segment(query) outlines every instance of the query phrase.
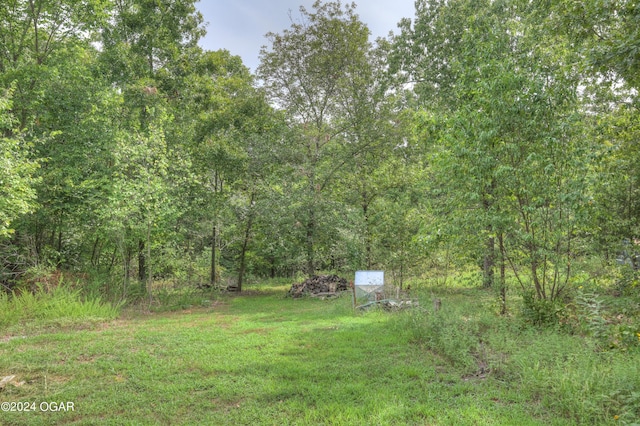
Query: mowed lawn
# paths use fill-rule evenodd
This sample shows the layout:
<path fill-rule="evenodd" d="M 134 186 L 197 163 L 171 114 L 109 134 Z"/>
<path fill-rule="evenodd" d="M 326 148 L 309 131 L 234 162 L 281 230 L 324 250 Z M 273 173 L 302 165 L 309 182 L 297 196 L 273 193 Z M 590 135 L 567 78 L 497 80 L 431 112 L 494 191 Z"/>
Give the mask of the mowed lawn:
<path fill-rule="evenodd" d="M 397 314 L 383 312 L 353 313 L 349 296 L 334 300 L 285 299 L 285 287 L 270 288 L 212 302 L 209 306 L 168 313 L 126 314 L 117 321 L 93 324 L 85 329 L 74 327 L 25 329 L 24 335 L 14 329 L 0 334 L 0 378 L 15 374 L 15 379 L 0 392 L 0 401 L 30 412 L 0 411 L 0 423 L 4 425 L 150 425 L 207 424 L 211 425 L 306 424 L 382 425 L 391 424 L 462 425 L 571 424 L 552 415 L 538 401 L 526 399 L 518 390 L 490 375 L 475 377 L 461 375 L 444 360 L 411 341 Z M 62 402 L 73 410 L 53 411 Z"/>

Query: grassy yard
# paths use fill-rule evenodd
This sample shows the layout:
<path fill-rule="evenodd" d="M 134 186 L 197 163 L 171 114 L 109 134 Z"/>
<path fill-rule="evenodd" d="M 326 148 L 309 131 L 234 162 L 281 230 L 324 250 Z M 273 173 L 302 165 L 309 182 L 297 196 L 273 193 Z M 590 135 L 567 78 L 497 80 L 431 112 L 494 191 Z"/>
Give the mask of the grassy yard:
<path fill-rule="evenodd" d="M 546 382 L 545 368 L 552 363 L 527 358 L 526 347 L 546 338 L 538 333 L 524 333 L 510 328 L 508 320 L 491 320 L 486 324 L 474 317 L 492 297 L 479 290 L 443 295 L 442 320 L 424 327 L 425 336 L 416 331 L 416 324 L 436 314 L 370 312 L 354 314 L 348 297 L 327 301 L 311 299 L 293 300 L 284 297 L 286 287 L 261 287 L 241 296 L 218 299 L 208 306 L 167 313 L 125 313 L 118 320 L 86 326 L 26 327 L 0 332 L 0 378 L 15 374 L 15 380 L 0 391 L 0 401 L 36 410 L 28 412 L 0 412 L 1 425 L 52 425 L 57 424 L 102 425 L 210 424 L 214 425 L 297 424 L 384 425 L 388 424 L 467 425 L 555 425 L 590 423 L 614 423 L 614 411 L 598 414 L 599 407 L 568 407 L 556 398 L 563 391 Z M 437 350 L 427 334 L 450 336 L 451 356 Z M 465 332 L 481 336 L 489 326 L 503 329 L 485 341 L 466 341 Z M 582 358 L 564 354 L 568 349 L 559 349 L 564 361 L 556 366 L 561 370 Z M 48 402 L 72 402 L 73 410 L 51 411 L 59 406 Z M 592 389 L 575 389 L 565 382 L 567 393 L 600 392 Z M 476 306 L 477 311 L 462 313 L 460 306 Z M 450 332 L 428 327 L 452 327 Z M 568 346 L 552 339 L 550 345 Z M 469 330 L 459 324 L 475 324 Z"/>

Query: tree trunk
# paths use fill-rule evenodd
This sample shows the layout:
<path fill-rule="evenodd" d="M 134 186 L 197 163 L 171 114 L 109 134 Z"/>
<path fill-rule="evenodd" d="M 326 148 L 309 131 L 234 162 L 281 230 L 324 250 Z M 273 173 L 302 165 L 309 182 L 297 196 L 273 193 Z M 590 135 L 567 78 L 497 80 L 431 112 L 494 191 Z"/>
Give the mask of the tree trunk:
<path fill-rule="evenodd" d="M 316 264 L 315 259 L 315 255 L 316 219 L 316 206 L 318 206 L 319 191 L 320 187 L 316 186 L 316 171 L 319 139 L 315 138 L 315 151 L 313 144 L 309 147 L 309 155 L 311 159 L 310 170 L 308 177 L 308 194 L 309 198 L 308 213 L 306 224 L 305 249 L 306 253 L 306 273 L 310 279 L 315 273 Z"/>
<path fill-rule="evenodd" d="M 153 279 L 152 263 L 151 252 L 151 221 L 147 221 L 146 244 L 146 256 L 147 266 L 146 264 L 147 269 L 146 273 L 147 277 L 147 281 L 146 285 L 149 298 L 150 305 L 152 301 Z"/>
<path fill-rule="evenodd" d="M 315 273 L 315 249 L 314 245 L 315 229 L 315 211 L 314 206 L 311 206 L 309 210 L 309 218 L 307 222 L 306 231 L 306 259 L 307 263 L 306 268 L 308 277 L 312 277 Z"/>
<path fill-rule="evenodd" d="M 492 224 L 487 224 L 486 229 L 489 236 L 486 242 L 483 263 L 483 288 L 492 288 L 494 284 L 495 249 L 495 239 L 493 235 L 494 230 Z M 496 182 L 492 179 L 491 183 L 487 187 L 483 196 L 482 206 L 486 214 L 490 214 L 493 203 L 491 197 L 496 189 Z"/>
<path fill-rule="evenodd" d="M 145 282 L 147 275 L 145 257 L 145 244 L 144 240 L 140 239 L 138 243 L 138 278 L 141 283 Z"/>
<path fill-rule="evenodd" d="M 246 257 L 246 253 L 248 246 L 250 238 L 251 230 L 253 219 L 253 205 L 255 197 L 254 192 L 251 195 L 249 211 L 245 233 L 240 256 L 240 261 L 238 277 L 237 291 L 240 292 L 242 291 L 242 287 L 246 264 L 245 265 Z"/>
<path fill-rule="evenodd" d="M 483 288 L 492 288 L 494 283 L 494 275 L 495 253 L 495 241 L 494 237 L 489 237 L 486 242 L 483 263 Z M 489 232 L 491 232 L 491 227 L 489 227 Z"/>
<path fill-rule="evenodd" d="M 94 243 L 92 251 L 91 260 L 91 262 L 90 262 L 93 267 L 97 267 L 98 266 L 99 254 L 99 249 L 98 251 L 100 241 L 100 237 L 98 236 L 97 236 Z"/>
<path fill-rule="evenodd" d="M 123 266 L 123 275 L 124 273 L 123 282 L 123 292 L 122 299 L 126 298 L 127 293 L 129 286 L 130 274 L 131 256 L 132 258 L 131 250 L 125 245 L 124 251 Z"/>
<path fill-rule="evenodd" d="M 62 254 L 62 232 L 60 229 L 58 232 L 57 245 L 56 249 L 57 253 L 57 265 L 61 267 L 63 259 Z"/>
<path fill-rule="evenodd" d="M 538 274 L 538 261 L 532 260 L 530 265 L 532 280 L 533 280 L 536 291 L 537 298 L 541 300 L 546 300 L 546 293 L 544 287 L 541 285 Z M 532 254 L 531 253 L 532 259 L 534 259 L 533 249 L 531 250 Z"/>
<path fill-rule="evenodd" d="M 369 221 L 368 204 L 364 201 L 362 205 L 365 230 L 364 228 L 365 236 L 365 262 L 368 270 L 372 270 L 372 241 L 369 227 L 370 227 Z M 366 198 L 366 194 L 362 197 Z"/>
<path fill-rule="evenodd" d="M 272 255 L 270 257 L 269 255 L 270 267 L 270 278 L 274 279 L 276 276 L 275 257 Z"/>
<path fill-rule="evenodd" d="M 107 270 L 108 273 L 110 273 L 115 263 L 115 261 L 117 253 L 118 246 L 116 245 L 114 248 L 109 266 Z"/>
<path fill-rule="evenodd" d="M 504 244 L 504 237 L 502 233 L 499 233 L 498 236 L 500 255 L 500 303 L 501 301 L 500 314 L 505 316 L 507 312 L 506 295 L 507 297 L 506 274 L 506 256 Z"/>
<path fill-rule="evenodd" d="M 216 287 L 217 283 L 217 278 L 218 274 L 217 267 L 217 246 L 218 224 L 218 215 L 217 206 L 214 206 L 214 216 L 212 229 L 211 244 L 211 259 L 210 282 L 210 287 Z M 215 171 L 213 176 L 214 182 L 214 193 L 217 199 L 217 195 L 222 193 L 223 189 L 223 181 L 218 172 L 219 171 Z"/>
<path fill-rule="evenodd" d="M 217 227 L 215 221 L 212 228 L 211 245 L 211 258 L 210 281 L 210 286 L 215 287 L 217 282 L 216 257 Z"/>

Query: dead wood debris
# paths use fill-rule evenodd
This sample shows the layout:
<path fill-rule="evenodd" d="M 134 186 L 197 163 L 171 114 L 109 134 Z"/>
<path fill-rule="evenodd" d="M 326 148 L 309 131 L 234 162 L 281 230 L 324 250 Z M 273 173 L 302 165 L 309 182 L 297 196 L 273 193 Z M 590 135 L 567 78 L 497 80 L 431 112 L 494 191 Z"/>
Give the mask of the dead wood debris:
<path fill-rule="evenodd" d="M 300 283 L 295 283 L 288 292 L 288 296 L 295 298 L 297 298 L 305 296 L 328 297 L 339 294 L 341 292 L 349 290 L 349 286 L 346 279 L 333 275 L 316 275 Z"/>

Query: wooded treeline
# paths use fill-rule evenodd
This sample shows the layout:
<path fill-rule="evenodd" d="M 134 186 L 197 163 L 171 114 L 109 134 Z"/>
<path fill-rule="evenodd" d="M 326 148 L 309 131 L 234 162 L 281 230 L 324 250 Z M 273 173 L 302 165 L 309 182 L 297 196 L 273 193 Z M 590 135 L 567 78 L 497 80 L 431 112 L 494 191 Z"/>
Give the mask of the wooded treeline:
<path fill-rule="evenodd" d="M 451 265 L 473 265 L 483 272 L 485 286 L 505 289 L 509 282 L 541 299 L 556 299 L 569 284 L 581 261 L 589 257 L 612 263 L 617 253 L 632 250 L 639 233 L 640 126 L 638 108 L 640 72 L 640 5 L 630 1 L 567 1 L 417 0 L 415 16 L 402 21 L 394 36 L 373 41 L 354 4 L 318 2 L 309 10 L 303 8 L 285 32 L 267 34 L 255 76 L 229 51 L 205 51 L 197 45 L 205 30 L 194 0 L 7 0 L 0 12 L 0 248 L 3 287 L 12 289 L 27 271 L 53 267 L 88 277 L 95 290 L 126 295 L 134 282 L 150 288 L 154 280 L 173 279 L 199 286 L 219 286 L 223 277 L 241 286 L 247 275 L 270 277 L 322 271 L 387 270 L 399 284 L 405 276 Z"/>

